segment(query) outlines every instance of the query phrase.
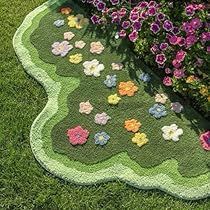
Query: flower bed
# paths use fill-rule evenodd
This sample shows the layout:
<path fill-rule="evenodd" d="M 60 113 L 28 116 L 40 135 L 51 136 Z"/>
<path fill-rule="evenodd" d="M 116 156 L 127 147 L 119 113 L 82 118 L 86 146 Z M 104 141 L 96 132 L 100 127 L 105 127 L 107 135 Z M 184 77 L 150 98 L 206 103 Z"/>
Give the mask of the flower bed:
<path fill-rule="evenodd" d="M 161 3 L 154 1 L 125 1 L 113 0 L 107 1 L 99 0 L 83 0 L 82 2 L 92 5 L 94 9 L 91 11 L 92 15 L 91 19 L 94 24 L 107 25 L 114 24 L 116 31 L 116 38 L 127 38 L 134 43 L 134 48 L 137 55 L 143 58 L 146 63 L 153 67 L 155 73 L 159 75 L 162 79 L 162 83 L 166 86 L 172 87 L 174 91 L 179 93 L 184 97 L 190 100 L 194 107 L 203 113 L 208 118 L 210 115 L 210 73 L 209 69 L 210 61 L 210 23 L 207 22 L 208 16 L 208 4 L 190 3 L 180 4 L 179 2 L 173 3 L 174 2 L 161 1 Z"/>

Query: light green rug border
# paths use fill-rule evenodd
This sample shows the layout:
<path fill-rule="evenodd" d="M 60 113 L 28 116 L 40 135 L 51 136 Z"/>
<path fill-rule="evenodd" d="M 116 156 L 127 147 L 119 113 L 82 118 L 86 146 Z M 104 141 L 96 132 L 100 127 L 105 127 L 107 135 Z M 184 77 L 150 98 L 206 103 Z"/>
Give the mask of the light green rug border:
<path fill-rule="evenodd" d="M 48 102 L 43 110 L 36 119 L 31 127 L 30 138 L 31 147 L 34 154 L 39 163 L 47 170 L 53 174 L 63 179 L 79 184 L 87 185 L 112 180 L 119 179 L 133 186 L 143 189 L 150 189 L 157 188 L 176 196 L 184 199 L 195 200 L 210 196 L 210 177 L 209 173 L 195 178 L 186 178 L 181 176 L 177 170 L 177 162 L 174 160 L 169 160 L 154 168 L 146 169 L 141 167 L 133 161 L 124 153 L 118 155 L 102 163 L 96 164 L 92 166 L 88 166 L 84 164 L 70 160 L 64 156 L 53 152 L 50 142 L 50 131 L 52 130 L 47 129 L 51 124 L 56 122 L 67 114 L 68 110 L 66 101 L 67 95 L 63 89 L 68 83 L 68 89 L 72 91 L 78 86 L 79 82 L 76 78 L 62 78 L 62 82 L 59 82 L 61 77 L 55 74 L 55 66 L 43 63 L 39 58 L 35 48 L 34 48 L 25 42 L 30 41 L 30 35 L 38 25 L 41 18 L 50 11 L 53 6 L 57 6 L 65 2 L 67 0 L 50 0 L 34 10 L 27 16 L 15 34 L 13 40 L 14 49 L 28 74 L 29 74 L 42 84 L 48 95 Z M 63 105 L 61 109 L 59 107 L 59 103 Z M 65 82 L 65 86 L 61 84 Z M 165 170 L 165 174 L 161 173 Z"/>

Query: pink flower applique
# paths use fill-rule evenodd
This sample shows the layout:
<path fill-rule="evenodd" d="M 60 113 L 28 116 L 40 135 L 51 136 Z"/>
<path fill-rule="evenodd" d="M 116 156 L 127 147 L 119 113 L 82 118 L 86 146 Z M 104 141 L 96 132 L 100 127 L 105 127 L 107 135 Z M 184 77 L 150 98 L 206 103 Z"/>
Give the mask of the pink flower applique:
<path fill-rule="evenodd" d="M 90 114 L 93 109 L 93 106 L 89 103 L 91 102 L 87 101 L 85 102 L 81 102 L 79 105 L 79 112 L 81 113 Z"/>
<path fill-rule="evenodd" d="M 84 129 L 80 126 L 76 126 L 78 127 L 68 129 L 67 131 L 67 135 L 69 139 L 69 142 L 73 145 L 81 145 L 87 142 L 89 134 L 89 131 L 85 129 Z"/>

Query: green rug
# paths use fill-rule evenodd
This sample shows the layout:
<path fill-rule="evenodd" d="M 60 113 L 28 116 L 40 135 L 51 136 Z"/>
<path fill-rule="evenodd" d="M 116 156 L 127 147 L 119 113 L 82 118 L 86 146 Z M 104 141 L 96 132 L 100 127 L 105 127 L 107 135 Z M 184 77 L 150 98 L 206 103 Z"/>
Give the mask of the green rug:
<path fill-rule="evenodd" d="M 210 123 L 201 116 L 180 98 L 169 90 L 162 87 L 159 78 L 141 61 L 133 53 L 127 41 L 122 41 L 115 37 L 113 29 L 103 30 L 94 26 L 85 19 L 88 15 L 79 6 L 72 2 L 58 1 L 49 1 L 36 9 L 28 15 L 14 36 L 13 44 L 17 54 L 27 72 L 43 85 L 48 95 L 48 103 L 32 125 L 31 132 L 31 145 L 34 155 L 41 165 L 53 174 L 66 180 L 80 184 L 89 184 L 118 179 L 122 180 L 138 188 L 147 189 L 157 188 L 184 199 L 199 199 L 210 196 L 210 152 L 203 149 L 199 140 L 200 133 L 210 128 Z M 171 109 L 171 102 L 180 102 L 184 108 L 180 114 Z M 172 135 L 171 127 L 163 127 L 176 124 L 179 129 L 174 126 L 176 131 L 171 139 L 165 141 L 167 131 Z M 72 12 L 67 9 L 59 10 L 70 6 Z M 85 18 L 81 16 L 75 21 L 78 14 L 82 14 Z M 61 43 L 65 38 L 68 42 Z"/>

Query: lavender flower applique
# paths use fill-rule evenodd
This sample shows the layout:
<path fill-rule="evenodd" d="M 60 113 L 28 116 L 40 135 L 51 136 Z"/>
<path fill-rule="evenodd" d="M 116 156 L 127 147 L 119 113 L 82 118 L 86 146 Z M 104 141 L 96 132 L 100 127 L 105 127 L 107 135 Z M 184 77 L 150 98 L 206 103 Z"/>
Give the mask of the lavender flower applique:
<path fill-rule="evenodd" d="M 55 42 L 52 46 L 52 53 L 57 56 L 65 57 L 68 53 L 73 47 L 74 46 L 70 45 L 68 41 L 63 41 L 61 42 Z"/>

